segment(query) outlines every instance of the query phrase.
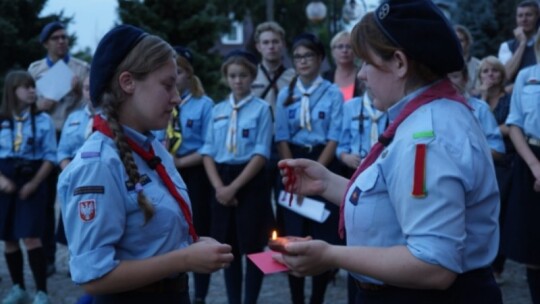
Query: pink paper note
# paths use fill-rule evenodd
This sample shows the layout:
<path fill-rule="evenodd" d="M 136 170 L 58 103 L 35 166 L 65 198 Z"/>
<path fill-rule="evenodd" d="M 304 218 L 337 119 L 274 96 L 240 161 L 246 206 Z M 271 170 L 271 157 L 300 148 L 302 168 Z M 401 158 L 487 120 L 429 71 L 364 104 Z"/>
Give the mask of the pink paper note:
<path fill-rule="evenodd" d="M 248 257 L 264 274 L 269 274 L 287 271 L 290 270 L 286 266 L 274 260 L 273 260 L 272 256 L 280 253 L 272 251 L 265 251 L 259 253 L 249 254 Z"/>

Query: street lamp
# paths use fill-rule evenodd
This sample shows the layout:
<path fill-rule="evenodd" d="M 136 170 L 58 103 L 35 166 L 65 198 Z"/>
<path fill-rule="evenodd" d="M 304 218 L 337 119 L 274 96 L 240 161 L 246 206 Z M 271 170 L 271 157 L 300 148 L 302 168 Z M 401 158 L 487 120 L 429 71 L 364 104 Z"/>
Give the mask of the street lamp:
<path fill-rule="evenodd" d="M 315 0 L 316 1 L 312 1 L 307 5 L 306 10 L 306 15 L 308 19 L 309 20 L 315 23 L 318 23 L 322 21 L 326 18 L 327 12 L 327 8 L 325 4 L 321 1 Z"/>

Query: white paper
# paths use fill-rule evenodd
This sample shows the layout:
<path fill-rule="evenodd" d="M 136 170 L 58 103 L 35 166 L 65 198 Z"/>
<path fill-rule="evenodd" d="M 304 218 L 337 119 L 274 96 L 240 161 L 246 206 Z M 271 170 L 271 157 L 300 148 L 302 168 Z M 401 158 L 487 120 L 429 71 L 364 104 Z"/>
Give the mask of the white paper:
<path fill-rule="evenodd" d="M 56 101 L 60 101 L 66 94 L 70 92 L 71 88 L 72 79 L 74 74 L 66 63 L 62 60 L 58 60 L 36 83 L 37 90 L 39 95 L 51 100 Z"/>
<path fill-rule="evenodd" d="M 287 192 L 281 191 L 279 196 L 278 203 L 282 206 L 305 217 L 313 220 L 317 222 L 322 223 L 327 220 L 330 214 L 329 210 L 325 209 L 325 203 L 306 197 L 303 198 L 301 206 L 297 202 L 297 195 L 294 194 L 291 206 L 289 206 L 289 202 L 291 194 Z"/>

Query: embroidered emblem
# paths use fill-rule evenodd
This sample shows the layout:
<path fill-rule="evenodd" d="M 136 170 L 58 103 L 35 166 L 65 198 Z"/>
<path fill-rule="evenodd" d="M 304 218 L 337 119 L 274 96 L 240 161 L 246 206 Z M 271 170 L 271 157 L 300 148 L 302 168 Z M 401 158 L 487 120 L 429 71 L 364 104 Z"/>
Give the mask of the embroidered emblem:
<path fill-rule="evenodd" d="M 325 119 L 325 115 L 326 113 L 321 111 L 321 112 L 318 113 L 318 118 L 321 119 Z"/>
<path fill-rule="evenodd" d="M 88 200 L 80 201 L 79 204 L 79 213 L 80 217 L 83 222 L 89 222 L 93 220 L 95 218 L 96 214 L 96 204 L 95 200 L 91 199 L 93 200 Z"/>
<path fill-rule="evenodd" d="M 426 152 L 427 148 L 426 144 L 417 144 L 416 146 L 415 157 L 414 170 L 413 183 L 412 196 L 416 198 L 423 198 L 427 196 L 425 181 L 426 183 Z"/>
<path fill-rule="evenodd" d="M 417 132 L 413 134 L 413 139 L 427 138 L 431 138 L 434 137 L 434 133 L 433 130 L 431 130 L 429 131 Z"/>
<path fill-rule="evenodd" d="M 360 194 L 361 191 L 359 187 L 355 187 L 355 188 L 352 193 L 350 197 L 349 196 L 349 201 L 354 205 L 356 206 L 357 205 L 359 200 Z"/>
<path fill-rule="evenodd" d="M 139 181 L 142 186 L 143 186 L 151 182 L 152 180 L 148 177 L 149 176 L 145 174 L 141 176 Z M 126 181 L 125 183 L 128 191 L 132 191 L 135 190 L 135 186 L 132 182 L 128 181 Z"/>
<path fill-rule="evenodd" d="M 242 132 L 242 137 L 244 138 L 248 138 L 249 136 L 249 129 L 243 129 Z"/>
<path fill-rule="evenodd" d="M 186 127 L 192 128 L 193 124 L 193 120 L 192 119 L 188 119 L 186 125 L 188 126 Z"/>
<path fill-rule="evenodd" d="M 380 20 L 384 20 L 382 19 L 386 18 L 390 11 L 390 7 L 388 3 L 384 3 L 380 8 L 378 12 L 378 16 Z"/>
<path fill-rule="evenodd" d="M 85 159 L 86 158 L 91 158 L 98 157 L 100 156 L 100 152 L 90 151 L 86 151 L 88 152 L 82 152 L 81 154 L 81 158 Z"/>
<path fill-rule="evenodd" d="M 34 143 L 34 138 L 33 137 L 29 137 L 27 140 L 27 145 L 33 145 Z"/>
<path fill-rule="evenodd" d="M 527 78 L 526 84 L 540 84 L 540 80 L 536 78 L 532 77 L 528 79 Z"/>
<path fill-rule="evenodd" d="M 76 126 L 80 125 L 80 121 L 73 121 L 69 123 L 69 126 Z"/>
<path fill-rule="evenodd" d="M 78 195 L 89 194 L 104 194 L 104 186 L 83 186 L 75 189 L 73 193 L 74 196 Z"/>
<path fill-rule="evenodd" d="M 289 109 L 288 115 L 289 117 L 289 119 L 293 119 L 295 118 L 296 110 L 297 109 Z"/>

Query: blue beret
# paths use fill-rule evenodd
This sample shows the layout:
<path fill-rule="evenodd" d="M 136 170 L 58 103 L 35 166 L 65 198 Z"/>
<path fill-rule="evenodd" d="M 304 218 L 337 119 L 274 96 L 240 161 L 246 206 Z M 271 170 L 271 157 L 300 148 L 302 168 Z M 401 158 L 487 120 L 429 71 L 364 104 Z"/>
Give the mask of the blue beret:
<path fill-rule="evenodd" d="M 292 49 L 294 50 L 298 45 L 300 43 L 303 41 L 307 41 L 307 42 L 315 47 L 314 51 L 315 51 L 324 59 L 325 55 L 325 51 L 324 46 L 320 40 L 314 35 L 308 32 L 300 34 L 293 39 L 293 45 Z"/>
<path fill-rule="evenodd" d="M 100 41 L 94 54 L 91 65 L 90 76 L 90 96 L 94 107 L 98 107 L 101 103 L 101 99 L 104 91 L 114 74 L 117 67 L 142 38 L 147 34 L 140 29 L 130 25 L 120 25 L 109 31 Z"/>
<path fill-rule="evenodd" d="M 176 51 L 177 55 L 178 55 L 184 58 L 192 65 L 193 65 L 193 55 L 191 51 L 187 48 L 182 46 L 175 46 L 172 48 Z"/>
<path fill-rule="evenodd" d="M 65 27 L 61 22 L 55 21 L 56 22 L 51 22 L 44 26 L 40 34 L 39 39 L 39 40 L 41 44 L 45 43 L 53 32 L 60 29 L 65 29 Z"/>
<path fill-rule="evenodd" d="M 239 49 L 235 49 L 228 53 L 225 57 L 225 61 L 232 57 L 238 57 L 236 56 L 243 57 L 252 63 L 256 66 L 258 63 L 257 57 L 252 53 L 251 52 Z"/>
<path fill-rule="evenodd" d="M 439 9 L 431 0 L 389 0 L 381 4 L 375 11 L 375 19 L 378 27 L 390 41 L 398 47 L 402 48 L 407 56 L 416 61 L 422 63 L 440 75 L 459 70 L 461 70 L 464 64 L 461 46 L 453 28 L 442 12 Z"/>

